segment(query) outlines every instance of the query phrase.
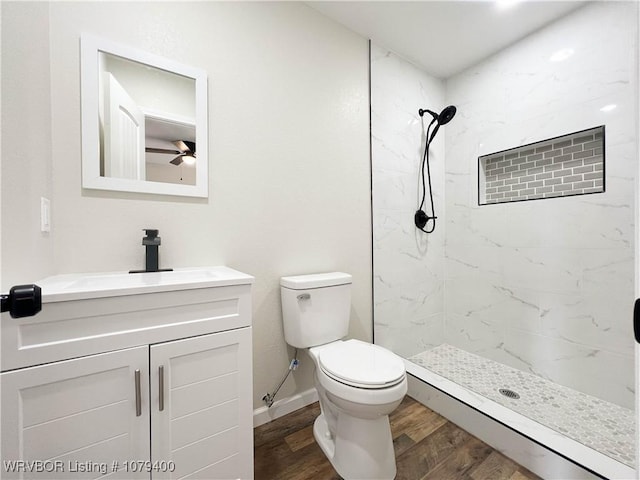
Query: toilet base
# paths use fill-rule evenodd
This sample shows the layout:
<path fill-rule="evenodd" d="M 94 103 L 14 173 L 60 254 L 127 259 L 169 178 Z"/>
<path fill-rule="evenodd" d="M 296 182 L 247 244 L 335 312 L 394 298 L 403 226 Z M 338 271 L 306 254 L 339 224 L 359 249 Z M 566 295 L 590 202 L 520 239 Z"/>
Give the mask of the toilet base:
<path fill-rule="evenodd" d="M 354 480 L 393 480 L 396 475 L 396 466 L 391 433 L 388 416 L 382 416 L 376 419 L 360 419 L 340 412 L 337 423 L 337 431 L 334 439 L 331 435 L 323 413 L 315 419 L 313 431 L 315 439 L 338 474 L 345 479 Z"/>

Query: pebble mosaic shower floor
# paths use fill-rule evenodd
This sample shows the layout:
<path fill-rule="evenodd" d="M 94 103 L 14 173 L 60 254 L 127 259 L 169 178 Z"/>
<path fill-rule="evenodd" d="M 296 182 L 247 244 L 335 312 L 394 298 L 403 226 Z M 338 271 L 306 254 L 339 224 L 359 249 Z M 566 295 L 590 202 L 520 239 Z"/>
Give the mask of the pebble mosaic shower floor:
<path fill-rule="evenodd" d="M 634 447 L 635 419 L 633 411 L 554 383 L 534 375 L 467 352 L 447 344 L 442 344 L 437 347 L 413 356 L 409 360 L 525 416 L 561 433 L 622 463 L 633 467 L 635 459 Z M 513 399 L 499 393 L 499 389 L 507 389 L 518 393 L 521 398 Z"/>

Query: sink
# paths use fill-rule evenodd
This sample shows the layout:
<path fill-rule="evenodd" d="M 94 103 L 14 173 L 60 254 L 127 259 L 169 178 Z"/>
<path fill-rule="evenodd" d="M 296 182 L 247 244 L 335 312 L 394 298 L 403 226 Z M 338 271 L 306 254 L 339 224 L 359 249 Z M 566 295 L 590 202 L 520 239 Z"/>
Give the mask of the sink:
<path fill-rule="evenodd" d="M 224 266 L 180 268 L 171 271 L 138 273 L 118 272 L 76 274 L 66 274 L 47 278 L 37 283 L 42 289 L 42 297 L 43 303 L 49 302 L 75 300 L 89 298 L 129 295 L 174 290 L 183 290 L 210 287 L 253 283 L 253 277 Z"/>
<path fill-rule="evenodd" d="M 160 272 L 152 272 L 132 274 L 124 273 L 108 273 L 83 277 L 71 283 L 68 287 L 79 289 L 87 288 L 96 289 L 105 289 L 168 284 L 176 284 L 197 282 L 205 280 L 209 280 L 218 277 L 215 271 L 207 270 L 176 270 L 178 271 Z"/>

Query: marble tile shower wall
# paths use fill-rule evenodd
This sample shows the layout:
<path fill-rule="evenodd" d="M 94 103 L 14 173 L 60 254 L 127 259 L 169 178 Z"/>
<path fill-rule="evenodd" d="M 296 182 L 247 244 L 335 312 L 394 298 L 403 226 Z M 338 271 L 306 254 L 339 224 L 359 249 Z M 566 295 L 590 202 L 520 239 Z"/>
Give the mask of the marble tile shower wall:
<path fill-rule="evenodd" d="M 425 134 L 418 108 L 441 109 L 444 105 L 444 87 L 442 82 L 431 77 L 389 51 L 372 44 L 371 49 L 371 107 L 373 195 L 374 321 L 375 341 L 403 356 L 410 356 L 442 343 L 444 323 L 444 221 L 431 235 L 419 234 L 413 223 L 413 217 L 418 205 L 418 179 Z M 442 132 L 433 142 L 430 152 L 436 214 L 442 216 L 444 203 L 444 136 Z"/>
<path fill-rule="evenodd" d="M 458 106 L 459 115 L 446 128 L 446 187 L 445 342 L 627 408 L 633 408 L 634 388 L 634 351 L 631 326 L 632 304 L 634 297 L 634 197 L 638 152 L 635 136 L 637 108 L 637 55 L 636 34 L 637 4 L 630 2 L 601 2 L 589 4 L 474 67 L 446 81 L 447 102 Z M 606 126 L 606 193 L 478 207 L 477 196 L 478 157 L 506 149 L 597 126 Z M 574 54 L 560 64 L 548 61 L 553 52 L 571 47 Z M 600 108 L 613 103 L 618 107 L 605 113 Z"/>

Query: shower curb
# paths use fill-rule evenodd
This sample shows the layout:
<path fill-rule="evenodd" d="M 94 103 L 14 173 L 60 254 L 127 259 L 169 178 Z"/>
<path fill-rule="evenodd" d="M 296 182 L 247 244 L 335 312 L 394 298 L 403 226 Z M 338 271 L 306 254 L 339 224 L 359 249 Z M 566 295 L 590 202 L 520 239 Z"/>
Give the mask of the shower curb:
<path fill-rule="evenodd" d="M 601 454 L 572 440 L 567 439 L 545 427 L 492 401 L 470 391 L 432 372 L 409 361 L 405 361 L 409 375 L 409 396 L 437 412 L 499 451 L 543 478 L 551 480 L 582 480 L 604 478 L 625 480 L 636 478 L 634 469 Z M 508 412 L 501 416 L 501 411 Z"/>

